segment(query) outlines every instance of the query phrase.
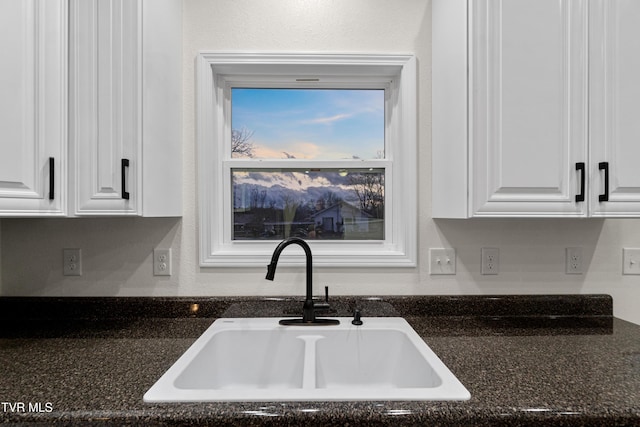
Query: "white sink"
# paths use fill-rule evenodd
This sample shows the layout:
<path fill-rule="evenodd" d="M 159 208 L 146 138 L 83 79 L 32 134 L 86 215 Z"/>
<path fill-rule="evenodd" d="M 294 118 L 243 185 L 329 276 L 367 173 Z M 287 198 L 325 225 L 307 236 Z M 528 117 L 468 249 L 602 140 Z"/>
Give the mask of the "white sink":
<path fill-rule="evenodd" d="M 340 318 L 339 326 L 280 326 L 277 318 L 235 318 L 216 320 L 203 334 L 144 395 L 145 402 L 244 401 L 325 401 L 348 400 L 467 400 L 471 395 L 403 318 L 364 318 L 363 326 L 353 326 L 350 318 Z"/>

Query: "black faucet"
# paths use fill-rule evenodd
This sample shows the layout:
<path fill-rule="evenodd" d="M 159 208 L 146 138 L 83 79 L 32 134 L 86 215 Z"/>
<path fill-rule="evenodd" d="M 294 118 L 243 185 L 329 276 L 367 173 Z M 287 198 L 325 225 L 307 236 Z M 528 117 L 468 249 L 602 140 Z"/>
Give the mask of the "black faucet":
<path fill-rule="evenodd" d="M 267 267 L 267 273 L 265 278 L 272 281 L 274 279 L 277 263 L 281 252 L 288 246 L 292 244 L 297 244 L 304 249 L 306 257 L 306 295 L 303 307 L 303 315 L 302 319 L 284 319 L 279 322 L 282 325 L 299 325 L 303 326 L 310 325 L 336 325 L 340 322 L 335 319 L 317 319 L 315 315 L 316 305 L 313 299 L 312 276 L 312 255 L 311 250 L 307 242 L 300 238 L 296 237 L 291 237 L 280 242 L 273 252 L 271 262 Z M 322 304 L 322 308 L 326 308 L 327 304 Z"/>

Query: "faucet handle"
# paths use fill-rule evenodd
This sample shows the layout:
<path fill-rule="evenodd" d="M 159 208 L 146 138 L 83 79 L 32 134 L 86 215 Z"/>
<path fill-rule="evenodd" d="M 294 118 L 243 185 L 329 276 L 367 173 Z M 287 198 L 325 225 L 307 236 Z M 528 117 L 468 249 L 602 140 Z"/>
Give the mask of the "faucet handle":
<path fill-rule="evenodd" d="M 330 308 L 329 301 L 329 293 L 328 286 L 325 286 L 325 297 L 324 302 L 314 302 L 314 309 L 319 310 L 328 309 Z"/>

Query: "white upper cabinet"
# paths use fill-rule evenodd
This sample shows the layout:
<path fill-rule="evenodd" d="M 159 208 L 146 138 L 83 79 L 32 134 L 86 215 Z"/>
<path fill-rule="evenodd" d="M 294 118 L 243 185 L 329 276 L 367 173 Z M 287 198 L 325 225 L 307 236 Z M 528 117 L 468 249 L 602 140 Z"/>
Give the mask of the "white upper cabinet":
<path fill-rule="evenodd" d="M 598 0 L 591 3 L 591 19 L 590 118 L 590 168 L 590 203 L 592 216 L 604 217 L 629 216 L 640 216 L 640 2 L 636 0 Z"/>
<path fill-rule="evenodd" d="M 182 216 L 182 168 L 181 121 L 182 107 L 181 0 L 0 0 L 0 94 L 0 216 L 80 216 L 95 215 Z"/>
<path fill-rule="evenodd" d="M 587 66 L 586 6 L 584 2 L 572 0 L 475 0 L 470 3 L 471 34 L 470 59 L 471 74 L 469 111 L 470 121 L 469 145 L 472 171 L 470 207 L 474 216 L 567 215 L 586 215 L 585 203 L 574 203 L 578 177 L 572 165 L 585 161 L 587 140 L 587 106 L 586 102 Z"/>
<path fill-rule="evenodd" d="M 67 116 L 66 111 L 67 89 L 67 8 L 65 0 L 50 0 L 44 1 L 28 0 L 14 1 L 2 0 L 0 4 L 0 120 L 0 216 L 60 216 L 66 214 L 66 178 Z"/>
<path fill-rule="evenodd" d="M 640 154 L 638 139 L 640 127 L 631 117 L 638 110 L 640 99 L 640 80 L 632 78 L 640 72 L 639 46 L 640 28 L 637 24 L 640 2 L 614 0 L 433 0 L 433 216 L 447 218 L 487 217 L 541 217 L 632 216 L 640 213 L 640 168 L 633 168 L 633 154 Z M 605 171 L 598 168 L 608 164 L 609 201 L 600 201 L 599 194 L 604 194 Z"/>
<path fill-rule="evenodd" d="M 116 213 L 137 214 L 139 210 L 138 173 L 139 169 L 141 132 L 140 73 L 140 42 L 139 37 L 140 3 L 136 1 L 86 0 L 71 0 L 70 30 L 71 47 L 70 54 L 70 153 L 73 160 L 72 176 L 74 215 Z"/>
<path fill-rule="evenodd" d="M 71 171 L 72 213 L 76 215 L 113 215 L 176 216 L 182 215 L 181 186 L 181 15 L 181 2 L 174 0 L 70 0 L 70 155 L 73 166 Z"/>

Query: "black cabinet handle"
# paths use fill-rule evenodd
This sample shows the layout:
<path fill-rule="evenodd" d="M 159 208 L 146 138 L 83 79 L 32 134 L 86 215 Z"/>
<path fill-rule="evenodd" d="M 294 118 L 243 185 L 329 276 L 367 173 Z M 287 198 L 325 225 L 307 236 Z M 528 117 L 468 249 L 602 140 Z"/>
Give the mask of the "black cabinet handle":
<path fill-rule="evenodd" d="M 578 202 L 584 202 L 585 198 L 585 163 L 583 162 L 580 162 L 576 163 L 576 171 L 580 171 L 580 193 L 575 196 L 575 201 Z"/>
<path fill-rule="evenodd" d="M 55 161 L 53 157 L 49 157 L 49 200 L 54 200 L 54 195 L 55 195 L 54 191 L 55 185 Z"/>
<path fill-rule="evenodd" d="M 127 186 L 126 185 L 126 168 L 128 168 L 130 163 L 129 164 L 129 159 L 122 158 L 124 159 L 121 159 L 121 175 L 122 195 L 122 199 L 130 200 L 130 194 L 126 190 Z"/>
<path fill-rule="evenodd" d="M 601 202 L 608 201 L 609 199 L 609 166 L 608 162 L 600 162 L 599 165 L 599 170 L 604 170 L 604 193 L 599 195 L 599 201 Z"/>

